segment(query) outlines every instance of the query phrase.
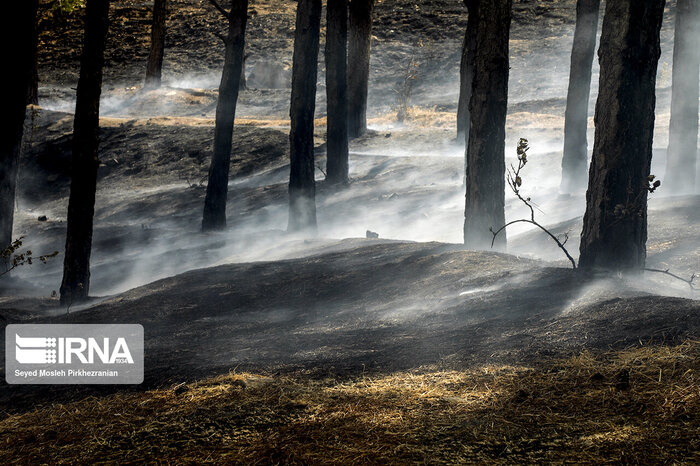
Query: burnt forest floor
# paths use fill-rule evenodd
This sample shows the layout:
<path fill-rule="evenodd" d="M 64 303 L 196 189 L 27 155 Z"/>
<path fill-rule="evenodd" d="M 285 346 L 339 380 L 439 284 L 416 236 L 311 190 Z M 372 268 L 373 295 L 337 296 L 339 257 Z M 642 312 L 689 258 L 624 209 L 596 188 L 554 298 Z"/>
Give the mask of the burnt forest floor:
<path fill-rule="evenodd" d="M 661 275 L 578 274 L 545 235 L 525 229 L 508 230 L 508 253 L 466 251 L 462 246 L 464 149 L 454 138 L 460 49 L 467 18 L 462 0 L 377 1 L 370 86 L 369 133 L 350 144 L 351 184 L 338 192 L 325 185 L 325 100 L 323 57 L 320 62 L 316 131 L 319 234 L 314 239 L 287 235 L 288 102 L 295 1 L 251 0 L 247 68 L 249 89 L 241 93 L 234 136 L 226 232 L 203 234 L 199 231 L 213 132 L 222 47 L 214 32 L 226 26 L 206 0 L 171 0 L 163 88 L 145 92 L 141 87 L 147 52 L 151 1 L 113 1 L 101 115 L 101 144 L 91 272 L 91 303 L 66 309 L 52 295 L 61 281 L 62 255 L 47 264 L 21 268 L 0 282 L 0 320 L 5 323 L 142 323 L 146 334 L 146 371 L 143 385 L 127 387 L 0 385 L 0 460 L 10 463 L 168 462 L 309 463 L 467 462 L 698 462 L 700 302 L 684 283 Z M 509 112 L 507 124 L 507 161 L 514 161 L 516 140 L 526 136 L 532 147 L 522 189 L 537 203 L 537 218 L 559 235 L 569 235 L 568 250 L 577 257 L 585 194 L 561 195 L 558 190 L 569 52 L 574 28 L 575 1 L 514 1 Z M 15 232 L 36 253 L 63 251 L 70 172 L 72 118 L 80 45 L 80 10 L 64 18 L 44 9 L 40 53 L 40 106 L 29 111 L 20 172 Z M 648 265 L 689 276 L 700 268 L 700 196 L 668 197 L 662 188 L 650 197 Z M 653 173 L 663 175 L 668 137 L 673 6 L 670 2 L 662 34 Z M 405 122 L 396 122 L 397 91 L 411 62 L 417 71 Z M 525 217 L 529 212 L 509 194 L 506 218 Z M 379 233 L 379 239 L 364 239 L 367 230 Z M 598 87 L 595 66 L 592 108 Z"/>

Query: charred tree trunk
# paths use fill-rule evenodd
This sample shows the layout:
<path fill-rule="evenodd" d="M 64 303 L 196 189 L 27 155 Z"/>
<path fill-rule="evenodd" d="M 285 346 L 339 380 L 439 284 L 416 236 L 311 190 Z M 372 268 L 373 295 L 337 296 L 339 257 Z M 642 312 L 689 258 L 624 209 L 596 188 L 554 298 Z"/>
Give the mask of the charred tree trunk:
<path fill-rule="evenodd" d="M 562 176 L 560 188 L 562 192 L 575 192 L 584 190 L 586 186 L 586 177 L 588 166 L 588 150 L 587 137 L 588 115 L 592 70 L 597 35 L 600 0 L 578 0 L 576 25 L 571 56 L 570 72 L 565 120 L 564 149 L 562 163 Z"/>
<path fill-rule="evenodd" d="M 314 130 L 315 96 L 316 98 L 321 14 L 322 10 L 321 0 L 298 0 L 293 60 L 291 104 L 290 109 L 291 126 L 290 137 L 290 155 L 289 210 L 288 231 L 294 232 L 307 230 L 313 232 L 317 229 L 315 195 Z"/>
<path fill-rule="evenodd" d="M 350 138 L 356 138 L 363 134 L 367 128 L 366 114 L 367 110 L 368 84 L 370 64 L 371 39 L 372 33 L 372 16 L 374 5 L 374 0 L 351 0 L 349 4 L 349 38 L 348 61 L 348 134 Z"/>
<path fill-rule="evenodd" d="M 32 60 L 30 66 L 31 75 L 29 85 L 27 91 L 27 105 L 38 105 L 38 86 L 39 82 L 38 69 L 38 44 L 39 38 L 38 15 L 35 13 L 35 23 L 31 30 L 32 34 L 30 42 L 32 48 L 31 55 Z M 29 2 L 33 4 L 33 0 Z"/>
<path fill-rule="evenodd" d="M 678 0 L 676 13 L 673 66 L 671 116 L 669 130 L 669 142 L 665 180 L 666 189 L 675 194 L 687 194 L 696 192 L 696 172 L 698 129 L 698 112 L 700 61 L 700 0 Z"/>
<path fill-rule="evenodd" d="M 468 22 L 463 43 L 460 67 L 460 91 L 458 104 L 457 121 L 457 141 L 465 141 L 465 148 L 469 132 L 469 120 L 470 122 L 469 107 L 473 75 L 474 61 L 476 45 L 476 35 L 478 15 L 478 0 L 463 0 L 468 10 Z"/>
<path fill-rule="evenodd" d="M 580 268 L 636 269 L 644 267 L 646 255 L 647 223 L 647 203 L 655 113 L 655 86 L 658 60 L 660 55 L 660 32 L 665 0 L 618 0 L 607 2 L 599 51 L 600 70 L 600 84 L 595 116 L 595 141 L 589 176 L 587 203 L 580 248 Z"/>
<path fill-rule="evenodd" d="M 216 113 L 214 141 L 214 152 L 209 172 L 202 224 L 202 231 L 208 231 L 222 229 L 226 227 L 226 207 L 234 122 L 244 58 L 245 31 L 247 20 L 248 0 L 235 0 L 230 12 L 220 9 L 228 21 L 228 35 L 224 38 L 225 46 L 225 60 L 219 90 Z"/>
<path fill-rule="evenodd" d="M 167 6 L 167 0 L 154 0 L 152 29 L 151 30 L 151 43 L 146 72 L 145 85 L 146 89 L 155 89 L 161 87 L 161 78 L 164 53 L 166 30 Z"/>
<path fill-rule="evenodd" d="M 509 40 L 512 0 L 479 0 L 473 80 L 470 104 L 470 128 L 467 152 L 467 171 L 464 234 L 465 246 L 474 249 L 490 249 L 493 237 L 489 229 L 499 229 L 505 222 L 505 129 L 507 106 L 509 70 Z M 500 250 L 505 248 L 505 236 L 499 235 L 495 244 Z"/>
<path fill-rule="evenodd" d="M 4 62 L 13 72 L 6 74 L 5 114 L 7 119 L 4 124 L 0 125 L 0 250 L 12 243 L 12 239 L 16 185 L 19 163 L 26 110 L 26 97 L 31 78 L 32 59 L 33 55 L 32 38 L 35 34 L 38 0 L 24 0 L 19 2 L 11 2 L 6 6 L 9 11 L 4 12 L 7 18 L 11 18 L 19 33 L 16 46 L 4 47 Z"/>
<path fill-rule="evenodd" d="M 329 0 L 327 8 L 327 28 L 325 58 L 326 64 L 327 110 L 327 160 L 326 181 L 331 184 L 347 184 L 349 171 L 348 126 L 347 71 L 348 6 L 348 0 Z"/>
<path fill-rule="evenodd" d="M 99 110 L 108 21 L 109 0 L 87 0 L 85 27 L 85 32 L 77 94 L 73 138 L 72 173 L 67 221 L 67 234 L 62 285 L 60 289 L 62 305 L 69 305 L 86 299 L 89 293 L 90 277 L 90 262 L 97 175 L 99 163 L 98 153 L 99 137 Z"/>
<path fill-rule="evenodd" d="M 243 55 L 243 59 L 241 69 L 240 82 L 239 86 L 239 90 L 247 90 L 247 81 L 245 72 L 246 68 L 246 64 L 248 57 L 248 56 L 245 52 L 245 42 L 244 44 Z"/>

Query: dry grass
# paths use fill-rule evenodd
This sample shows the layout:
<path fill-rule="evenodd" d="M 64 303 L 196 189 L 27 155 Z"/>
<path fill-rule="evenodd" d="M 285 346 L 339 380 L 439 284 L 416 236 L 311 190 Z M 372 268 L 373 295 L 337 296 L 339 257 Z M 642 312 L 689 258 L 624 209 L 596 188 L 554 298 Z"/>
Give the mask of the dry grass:
<path fill-rule="evenodd" d="M 428 370 L 358 378 L 352 381 L 310 380 L 303 376 L 267 378 L 248 374 L 231 374 L 195 383 L 141 393 L 121 394 L 47 407 L 0 421 L 0 461 L 68 463 L 157 461 L 181 463 L 312 463 L 319 464 L 411 462 L 507 462 L 648 463 L 700 461 L 700 383 L 700 342 L 688 342 L 674 347 L 644 347 L 602 354 L 585 353 L 572 358 L 548 362 L 540 367 L 487 367 L 466 371 Z"/>
<path fill-rule="evenodd" d="M 118 127 L 126 122 L 134 122 L 134 126 L 156 125 L 161 126 L 204 126 L 213 127 L 216 123 L 214 117 L 183 117 L 164 116 L 160 117 L 152 117 L 136 119 L 132 118 L 100 117 L 100 125 L 103 127 Z M 267 118 L 252 118 L 243 117 L 235 119 L 235 125 L 243 125 L 270 128 L 285 128 L 289 127 L 290 123 L 289 119 Z M 324 127 L 328 124 L 326 117 L 314 119 L 314 127 Z"/>
<path fill-rule="evenodd" d="M 456 124 L 456 120 L 457 116 L 455 112 L 441 111 L 434 107 L 409 106 L 406 110 L 406 117 L 402 126 L 409 128 L 454 128 Z M 564 125 L 564 120 L 562 116 L 541 113 L 537 114 L 526 112 L 518 112 L 507 115 L 507 126 L 522 129 L 561 129 Z M 395 123 L 397 119 L 397 115 L 396 110 L 388 113 L 368 119 L 370 124 L 388 124 Z M 593 119 L 591 117 L 589 125 L 592 129 L 593 126 Z"/>
<path fill-rule="evenodd" d="M 440 111 L 433 107 L 429 107 L 409 106 L 406 110 L 406 116 L 402 126 L 409 128 L 423 128 L 427 127 L 444 128 L 450 128 L 456 125 L 456 113 Z M 397 112 L 393 111 L 368 119 L 370 125 L 397 123 Z"/>

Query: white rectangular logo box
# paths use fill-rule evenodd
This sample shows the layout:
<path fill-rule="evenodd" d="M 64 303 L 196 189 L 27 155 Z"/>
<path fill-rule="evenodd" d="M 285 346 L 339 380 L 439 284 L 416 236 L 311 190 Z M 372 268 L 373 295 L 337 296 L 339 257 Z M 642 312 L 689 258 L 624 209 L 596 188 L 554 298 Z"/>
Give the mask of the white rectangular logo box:
<path fill-rule="evenodd" d="M 139 384 L 143 382 L 144 372 L 144 330 L 141 324 L 10 324 L 5 329 L 5 376 L 8 384 Z"/>

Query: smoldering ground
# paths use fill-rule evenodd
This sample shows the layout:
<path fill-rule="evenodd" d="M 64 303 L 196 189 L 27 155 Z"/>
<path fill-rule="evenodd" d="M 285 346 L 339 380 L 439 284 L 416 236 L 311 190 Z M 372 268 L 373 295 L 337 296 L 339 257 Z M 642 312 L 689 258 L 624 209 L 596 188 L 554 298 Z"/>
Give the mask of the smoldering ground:
<path fill-rule="evenodd" d="M 698 335 L 698 304 L 683 286 L 663 278 L 575 276 L 555 246 L 534 231 L 508 230 L 510 255 L 460 250 L 464 205 L 463 148 L 453 140 L 460 47 L 465 25 L 461 2 L 440 3 L 453 17 L 446 30 L 421 20 L 422 29 L 381 11 L 373 51 L 370 102 L 370 134 L 351 144 L 351 185 L 336 193 L 324 186 L 324 87 L 318 87 L 317 137 L 319 237 L 304 240 L 286 236 L 288 162 L 287 89 L 251 89 L 242 93 L 234 135 L 227 232 L 199 234 L 205 177 L 210 162 L 217 79 L 214 71 L 195 78 L 185 73 L 179 60 L 168 88 L 144 93 L 132 84 L 138 73 L 116 67 L 108 70 L 103 103 L 101 159 L 92 259 L 91 293 L 103 299 L 68 314 L 47 296 L 60 284 L 62 259 L 18 271 L 6 285 L 0 313 L 8 321 L 33 319 L 66 322 L 141 321 L 147 326 L 147 384 L 214 374 L 235 367 L 346 373 L 361 370 L 392 370 L 434 363 L 463 366 L 478 360 L 514 360 L 650 341 L 670 341 Z M 558 192 L 568 60 L 573 26 L 571 4 L 540 15 L 525 2 L 515 8 L 506 162 L 514 161 L 517 138 L 527 137 L 533 149 L 522 187 L 538 206 L 537 217 L 557 234 L 569 233 L 568 249 L 576 256 L 584 195 L 561 196 Z M 68 184 L 71 120 L 72 90 L 59 80 L 46 80 L 41 91 L 47 105 L 34 118 L 22 164 L 16 230 L 36 252 L 63 250 Z M 697 196 L 664 199 L 663 188 L 651 196 L 649 264 L 689 275 L 700 266 Z M 653 173 L 663 173 L 670 100 L 670 79 L 661 72 L 659 79 Z M 251 52 L 259 60 L 288 55 L 289 45 L 288 20 L 257 16 L 284 31 L 273 43 L 264 41 L 252 21 Z M 408 120 L 395 122 L 398 72 L 412 56 L 419 64 Z M 528 211 L 508 193 L 507 219 L 524 218 Z M 671 24 L 665 25 L 662 62 L 670 66 Z M 187 56 L 192 66 L 215 69 L 209 51 L 201 57 Z M 176 34 L 174 57 L 191 44 Z M 349 239 L 362 237 L 367 229 L 378 232 L 381 240 Z M 196 21 L 213 22 L 193 8 Z M 598 79 L 594 73 L 591 111 Z M 430 38 L 419 46 L 419 36 L 426 32 Z"/>

